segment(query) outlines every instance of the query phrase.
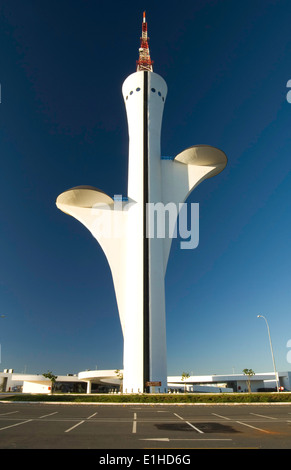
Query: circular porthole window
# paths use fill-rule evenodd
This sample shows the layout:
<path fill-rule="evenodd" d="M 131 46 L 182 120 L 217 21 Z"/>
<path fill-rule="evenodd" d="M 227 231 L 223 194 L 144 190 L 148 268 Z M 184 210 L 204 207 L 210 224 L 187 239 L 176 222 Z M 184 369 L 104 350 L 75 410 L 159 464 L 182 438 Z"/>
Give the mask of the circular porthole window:
<path fill-rule="evenodd" d="M 159 90 L 158 95 L 161 96 L 161 92 Z"/>
<path fill-rule="evenodd" d="M 152 93 L 153 92 L 156 92 L 156 89 L 155 88 L 151 88 Z"/>
<path fill-rule="evenodd" d="M 139 86 L 137 89 L 136 87 L 136 91 L 139 92 L 140 90 Z"/>
<path fill-rule="evenodd" d="M 133 93 L 133 91 L 131 91 L 130 94 L 131 96 Z"/>

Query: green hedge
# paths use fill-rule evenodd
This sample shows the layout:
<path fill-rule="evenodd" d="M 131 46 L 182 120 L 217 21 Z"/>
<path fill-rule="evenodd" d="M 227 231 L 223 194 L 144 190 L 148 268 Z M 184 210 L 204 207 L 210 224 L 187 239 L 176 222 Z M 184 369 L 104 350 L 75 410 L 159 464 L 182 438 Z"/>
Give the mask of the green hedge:
<path fill-rule="evenodd" d="M 36 394 L 32 394 L 14 395 L 3 397 L 1 401 L 21 401 L 38 402 L 45 401 L 47 402 L 92 403 L 160 403 L 164 404 L 171 403 L 248 403 L 264 403 L 291 402 L 291 393 L 228 393 L 224 394 L 217 393 L 215 394 L 131 394 L 125 395 L 103 394 L 89 395 L 83 394 L 79 395 L 71 394 L 56 394 L 52 395 Z"/>

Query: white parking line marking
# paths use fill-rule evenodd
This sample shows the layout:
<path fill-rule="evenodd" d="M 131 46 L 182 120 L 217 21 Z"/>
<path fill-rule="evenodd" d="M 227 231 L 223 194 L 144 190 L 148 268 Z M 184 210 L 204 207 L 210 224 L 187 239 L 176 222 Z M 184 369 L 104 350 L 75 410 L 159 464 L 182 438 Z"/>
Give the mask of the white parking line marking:
<path fill-rule="evenodd" d="M 236 421 L 236 423 L 252 428 L 256 430 L 258 430 L 262 432 L 269 433 L 269 431 L 261 429 L 262 428 L 258 428 L 248 424 L 240 422 L 241 421 Z"/>
<path fill-rule="evenodd" d="M 212 415 L 214 415 L 220 418 L 222 418 L 226 420 L 232 420 L 230 418 L 223 416 L 220 415 L 215 413 L 212 413 Z"/>
<path fill-rule="evenodd" d="M 138 440 L 154 441 L 159 441 L 168 442 L 171 440 L 168 438 L 143 438 Z"/>
<path fill-rule="evenodd" d="M 89 419 L 98 414 L 98 412 L 96 412 L 94 413 L 87 418 L 88 419 Z"/>
<path fill-rule="evenodd" d="M 202 434 L 205 433 L 199 429 L 190 423 L 191 422 L 185 421 L 187 424 L 198 432 Z"/>
<path fill-rule="evenodd" d="M 205 433 L 193 425 L 189 422 L 184 420 L 184 418 L 183 418 L 177 414 L 175 412 L 174 414 L 175 416 L 182 420 L 186 422 L 186 424 L 187 424 L 198 432 L 202 434 Z"/>
<path fill-rule="evenodd" d="M 40 417 L 39 419 L 54 415 L 58 413 L 59 412 L 52 412 L 54 413 L 47 414 Z"/>
<path fill-rule="evenodd" d="M 133 424 L 132 433 L 136 433 L 137 431 L 137 413 L 134 413 Z"/>
<path fill-rule="evenodd" d="M 11 425 L 1 428 L 0 427 L 0 431 L 13 427 L 18 426 L 32 421 L 34 420 L 31 419 L 24 421 Z"/>
<path fill-rule="evenodd" d="M 86 421 L 82 420 L 82 421 L 76 424 L 70 428 L 65 431 L 66 433 L 69 432 Z"/>
<path fill-rule="evenodd" d="M 144 438 L 138 440 L 155 441 L 162 441 L 166 442 L 175 441 L 232 441 L 232 439 L 226 438 L 218 439 L 220 438 L 202 438 L 196 439 L 180 438 L 182 439 L 174 438 Z"/>
<path fill-rule="evenodd" d="M 249 413 L 252 415 L 256 416 L 270 419 L 276 419 L 274 420 L 278 419 L 275 417 L 271 417 L 264 415 L 253 413 Z"/>
<path fill-rule="evenodd" d="M 181 441 L 183 440 L 196 441 L 232 441 L 232 439 L 228 438 L 208 438 L 186 439 L 176 439 L 174 438 L 169 440 Z"/>
<path fill-rule="evenodd" d="M 12 414 L 19 413 L 19 411 L 11 411 L 13 412 L 9 412 L 0 414 L 0 416 L 2 416 Z"/>

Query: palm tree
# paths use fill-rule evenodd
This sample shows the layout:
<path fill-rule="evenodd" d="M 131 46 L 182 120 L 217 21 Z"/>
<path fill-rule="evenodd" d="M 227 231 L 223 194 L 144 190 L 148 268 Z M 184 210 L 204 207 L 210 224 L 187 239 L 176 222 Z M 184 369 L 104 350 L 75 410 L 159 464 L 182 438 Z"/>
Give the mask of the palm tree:
<path fill-rule="evenodd" d="M 190 377 L 189 373 L 185 372 L 183 372 L 182 375 L 181 380 L 183 381 L 187 381 L 185 380 Z M 184 384 L 184 394 L 186 391 L 186 382 Z"/>
<path fill-rule="evenodd" d="M 251 377 L 255 375 L 255 372 L 251 369 L 244 369 L 243 372 L 247 377 L 248 375 L 247 384 L 249 393 L 251 393 L 251 389 L 250 378 Z"/>

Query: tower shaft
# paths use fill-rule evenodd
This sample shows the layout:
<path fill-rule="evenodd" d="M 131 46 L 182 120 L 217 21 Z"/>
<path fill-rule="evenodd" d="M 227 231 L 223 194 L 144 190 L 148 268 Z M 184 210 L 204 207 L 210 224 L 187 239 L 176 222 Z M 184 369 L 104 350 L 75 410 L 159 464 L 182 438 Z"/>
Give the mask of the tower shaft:
<path fill-rule="evenodd" d="M 134 316 L 127 322 L 131 332 L 128 336 L 128 340 L 124 346 L 124 389 L 128 389 L 139 372 L 143 370 L 143 382 L 138 389 L 147 388 L 145 383 L 154 381 L 161 382 L 160 388 L 164 390 L 167 386 L 166 355 L 164 276 L 163 267 L 163 248 L 161 239 L 148 237 L 147 233 L 150 229 L 147 214 L 148 204 L 154 204 L 162 200 L 161 175 L 161 160 L 160 141 L 162 118 L 167 89 L 165 81 L 158 75 L 152 72 L 140 71 L 129 76 L 125 81 L 122 88 L 125 103 L 128 122 L 129 142 L 129 157 L 128 196 L 130 201 L 134 201 L 133 205 L 128 213 L 128 253 L 130 252 L 128 270 L 132 270 L 129 284 L 127 317 Z M 137 322 L 140 326 L 134 333 L 131 327 Z M 137 358 L 137 349 L 143 357 Z"/>

